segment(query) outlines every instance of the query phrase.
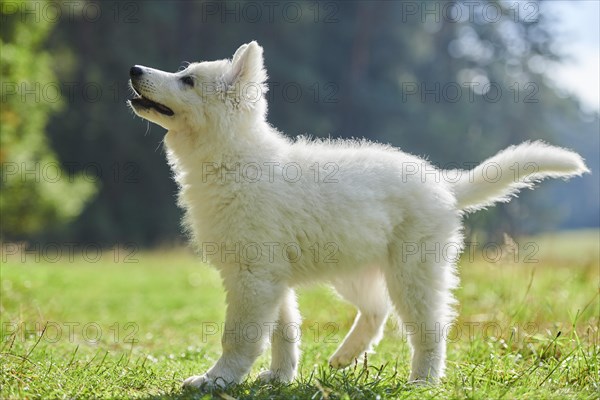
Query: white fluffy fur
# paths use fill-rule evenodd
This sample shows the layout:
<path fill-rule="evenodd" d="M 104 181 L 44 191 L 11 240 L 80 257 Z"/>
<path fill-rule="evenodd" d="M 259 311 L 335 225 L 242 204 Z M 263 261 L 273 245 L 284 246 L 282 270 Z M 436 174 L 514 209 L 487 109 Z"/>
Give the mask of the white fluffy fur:
<path fill-rule="evenodd" d="M 142 67 L 143 75 L 132 77 L 132 88 L 142 96 L 169 107 L 175 115 L 165 116 L 154 109 L 132 104 L 135 113 L 168 129 L 165 139 L 168 159 L 180 188 L 179 202 L 186 212 L 186 225 L 206 260 L 220 271 L 227 293 L 227 307 L 222 356 L 206 374 L 187 378 L 185 386 L 223 385 L 240 382 L 271 340 L 272 350 L 271 368 L 260 375 L 263 380 L 291 381 L 296 376 L 299 340 L 288 332 L 301 324 L 293 288 L 301 284 L 319 281 L 329 282 L 343 298 L 354 304 L 359 311 L 351 331 L 330 360 L 332 367 L 346 367 L 367 350 L 382 336 L 383 326 L 391 308 L 411 330 L 412 367 L 409 380 L 435 382 L 444 374 L 446 345 L 443 335 L 423 334 L 434 329 L 440 330 L 454 319 L 452 290 L 458 285 L 454 264 L 462 249 L 461 215 L 509 198 L 544 177 L 570 177 L 588 171 L 580 157 L 575 153 L 539 142 L 527 143 L 504 150 L 471 171 L 439 171 L 424 160 L 388 146 L 362 141 L 323 141 L 300 139 L 291 142 L 266 122 L 265 78 L 261 46 L 254 41 L 239 48 L 231 60 L 196 63 L 175 74 Z M 182 82 L 181 77 L 193 77 L 194 87 Z M 261 327 L 250 334 L 247 327 Z"/>

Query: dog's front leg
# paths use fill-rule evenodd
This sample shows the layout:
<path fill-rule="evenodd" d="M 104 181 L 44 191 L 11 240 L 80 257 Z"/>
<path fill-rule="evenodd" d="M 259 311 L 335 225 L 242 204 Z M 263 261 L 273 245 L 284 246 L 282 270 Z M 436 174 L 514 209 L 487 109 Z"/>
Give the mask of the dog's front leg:
<path fill-rule="evenodd" d="M 252 269 L 241 267 L 234 272 L 230 271 L 223 273 L 224 282 L 226 289 L 227 311 L 222 340 L 223 354 L 211 369 L 204 375 L 190 377 L 184 381 L 184 386 L 191 387 L 210 388 L 216 386 L 224 387 L 230 384 L 240 383 L 250 370 L 252 365 L 258 356 L 264 351 L 269 336 L 275 328 L 278 315 L 279 306 L 286 290 L 285 286 L 269 273 L 267 269 Z"/>
<path fill-rule="evenodd" d="M 270 369 L 260 373 L 259 379 L 264 382 L 277 381 L 287 383 L 291 382 L 296 376 L 299 354 L 299 348 L 301 333 L 301 320 L 294 291 L 290 287 L 285 295 L 280 305 L 279 309 L 277 325 L 272 333 L 271 347 L 272 357 Z"/>

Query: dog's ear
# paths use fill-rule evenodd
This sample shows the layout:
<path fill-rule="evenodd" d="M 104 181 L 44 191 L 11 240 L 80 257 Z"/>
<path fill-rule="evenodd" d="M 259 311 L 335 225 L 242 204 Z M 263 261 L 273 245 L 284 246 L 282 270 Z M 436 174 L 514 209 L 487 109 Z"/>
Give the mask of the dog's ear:
<path fill-rule="evenodd" d="M 245 51 L 248 47 L 248 44 L 243 44 L 237 49 L 232 58 L 232 65 L 237 63 L 236 62 L 240 59 L 241 56 Z"/>
<path fill-rule="evenodd" d="M 267 75 L 264 68 L 263 53 L 263 48 L 255 41 L 240 46 L 233 56 L 230 70 L 226 75 L 226 80 L 229 85 L 233 85 L 237 83 L 251 83 L 261 85 L 266 81 Z"/>

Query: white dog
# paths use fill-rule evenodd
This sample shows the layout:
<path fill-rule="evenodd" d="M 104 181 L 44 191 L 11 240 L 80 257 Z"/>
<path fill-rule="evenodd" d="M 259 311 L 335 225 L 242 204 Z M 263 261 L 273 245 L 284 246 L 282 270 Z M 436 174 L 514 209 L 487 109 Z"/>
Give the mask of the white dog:
<path fill-rule="evenodd" d="M 272 348 L 271 370 L 260 373 L 259 379 L 291 382 L 296 375 L 299 352 L 298 329 L 300 322 L 294 291 L 295 286 L 316 281 L 330 282 L 341 296 L 356 306 L 359 311 L 352 328 L 329 362 L 333 367 L 346 367 L 378 341 L 390 309 L 395 311 L 403 323 L 412 325 L 409 341 L 412 349 L 411 382 L 437 382 L 444 374 L 446 351 L 444 335 L 431 335 L 454 320 L 452 291 L 458 284 L 454 265 L 462 249 L 461 219 L 464 214 L 508 199 L 545 177 L 572 177 L 588 171 L 581 157 L 573 152 L 539 142 L 528 142 L 504 150 L 472 170 L 440 171 L 424 160 L 388 146 L 362 141 L 289 140 L 266 122 L 266 74 L 261 47 L 255 42 L 242 45 L 229 60 L 195 63 L 173 74 L 137 65 L 130 69 L 131 85 L 136 95 L 129 103 L 136 114 L 167 129 L 165 141 L 168 160 L 180 189 L 179 203 L 186 211 L 185 223 L 205 259 L 220 271 L 227 293 L 227 313 L 222 337 L 223 355 L 204 375 L 192 376 L 183 383 L 187 386 L 221 386 L 241 382 L 270 341 Z"/>

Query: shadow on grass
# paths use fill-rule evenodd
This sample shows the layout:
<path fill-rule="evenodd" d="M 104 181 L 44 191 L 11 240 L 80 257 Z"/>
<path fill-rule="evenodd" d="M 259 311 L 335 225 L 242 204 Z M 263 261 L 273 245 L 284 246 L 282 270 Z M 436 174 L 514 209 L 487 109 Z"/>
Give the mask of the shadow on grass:
<path fill-rule="evenodd" d="M 434 398 L 440 394 L 440 389 L 433 386 L 417 386 L 406 383 L 405 379 L 399 378 L 396 369 L 386 364 L 379 367 L 364 365 L 360 367 L 355 362 L 355 366 L 344 370 L 335 370 L 329 367 L 318 367 L 308 376 L 300 376 L 293 384 L 269 383 L 263 383 L 256 380 L 248 380 L 238 385 L 223 389 L 205 390 L 186 388 L 185 389 L 174 387 L 171 392 L 163 395 L 144 397 L 149 400 L 178 399 L 280 399 L 357 399 L 410 398 Z"/>

